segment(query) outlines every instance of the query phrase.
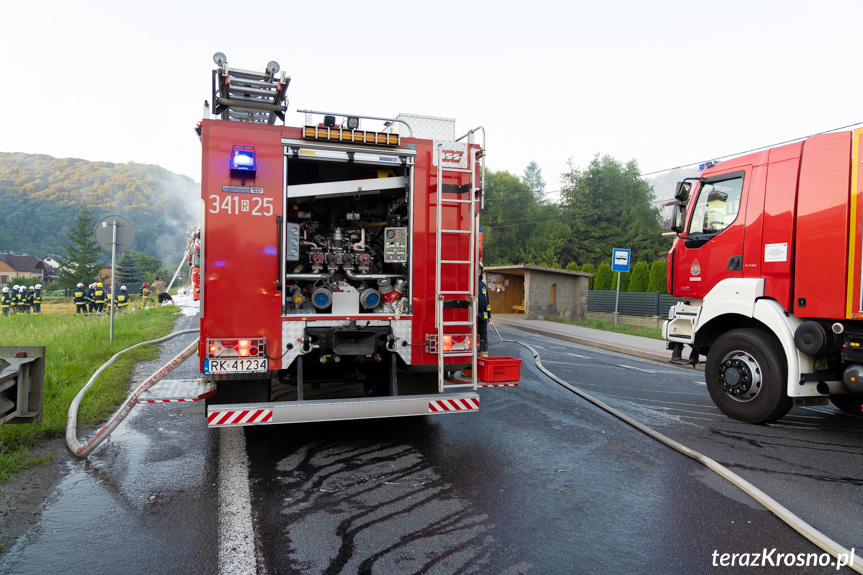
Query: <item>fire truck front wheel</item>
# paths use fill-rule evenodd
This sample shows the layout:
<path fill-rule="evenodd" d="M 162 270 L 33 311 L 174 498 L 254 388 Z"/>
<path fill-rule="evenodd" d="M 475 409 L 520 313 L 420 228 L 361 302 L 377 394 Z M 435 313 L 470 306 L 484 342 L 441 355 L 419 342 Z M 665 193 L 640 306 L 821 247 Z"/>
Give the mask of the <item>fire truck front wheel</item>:
<path fill-rule="evenodd" d="M 724 333 L 711 345 L 705 368 L 706 385 L 712 399 L 721 412 L 731 418 L 748 423 L 761 424 L 778 420 L 790 410 L 792 403 L 785 390 L 787 376 L 784 353 L 778 342 L 768 333 L 762 330 L 748 328 L 734 330 Z"/>

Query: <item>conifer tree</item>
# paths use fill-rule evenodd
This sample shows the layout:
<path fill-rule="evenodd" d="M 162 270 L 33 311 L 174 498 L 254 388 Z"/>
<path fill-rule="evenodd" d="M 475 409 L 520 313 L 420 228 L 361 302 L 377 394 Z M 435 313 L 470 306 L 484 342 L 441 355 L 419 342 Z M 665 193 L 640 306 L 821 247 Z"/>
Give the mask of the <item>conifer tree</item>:
<path fill-rule="evenodd" d="M 63 287 L 71 289 L 78 283 L 90 284 L 97 277 L 102 267 L 102 252 L 94 237 L 94 228 L 95 218 L 85 205 L 76 218 L 75 223 L 67 233 L 68 243 L 58 281 Z"/>

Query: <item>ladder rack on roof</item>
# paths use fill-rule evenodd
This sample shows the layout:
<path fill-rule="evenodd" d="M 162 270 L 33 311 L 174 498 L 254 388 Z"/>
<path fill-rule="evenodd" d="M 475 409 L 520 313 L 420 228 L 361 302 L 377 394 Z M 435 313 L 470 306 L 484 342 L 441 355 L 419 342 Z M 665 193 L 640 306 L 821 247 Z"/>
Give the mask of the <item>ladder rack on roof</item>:
<path fill-rule="evenodd" d="M 213 114 L 224 120 L 239 121 L 273 125 L 278 117 L 284 125 L 287 106 L 286 92 L 291 79 L 283 70 L 279 76 L 279 63 L 273 61 L 269 62 L 264 72 L 253 72 L 228 67 L 226 57 L 221 53 L 216 53 L 213 58 L 218 67 L 213 72 Z"/>

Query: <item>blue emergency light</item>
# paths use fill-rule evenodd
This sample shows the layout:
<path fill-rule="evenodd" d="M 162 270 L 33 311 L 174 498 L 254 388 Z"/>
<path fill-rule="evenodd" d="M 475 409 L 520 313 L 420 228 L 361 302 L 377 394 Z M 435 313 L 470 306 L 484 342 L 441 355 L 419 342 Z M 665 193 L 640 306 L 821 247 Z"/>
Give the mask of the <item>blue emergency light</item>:
<path fill-rule="evenodd" d="M 230 166 L 230 170 L 231 176 L 245 179 L 250 178 L 254 178 L 256 173 L 256 162 L 255 151 L 253 147 L 237 146 L 233 146 L 231 155 Z"/>

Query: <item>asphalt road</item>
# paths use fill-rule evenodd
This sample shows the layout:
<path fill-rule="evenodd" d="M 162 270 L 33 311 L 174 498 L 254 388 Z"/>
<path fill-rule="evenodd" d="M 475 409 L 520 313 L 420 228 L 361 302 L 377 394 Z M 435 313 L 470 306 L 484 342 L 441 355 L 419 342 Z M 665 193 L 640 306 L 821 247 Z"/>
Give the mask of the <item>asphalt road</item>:
<path fill-rule="evenodd" d="M 37 526 L 0 560 L 0 573 L 218 573 L 226 555 L 250 554 L 245 563 L 258 573 L 837 573 L 835 567 L 720 567 L 723 553 L 752 553 L 776 561 L 777 554 L 822 553 L 766 510 L 700 464 L 653 441 L 572 394 L 538 371 L 525 347 L 492 340 L 492 354 L 523 358 L 520 387 L 482 390 L 480 413 L 369 421 L 245 428 L 245 450 L 224 441 L 228 430 L 206 431 L 202 405 L 141 406 L 86 463 L 69 459 L 68 472 L 42 508 Z M 774 426 L 748 426 L 725 419 L 709 401 L 701 373 L 503 328 L 503 337 L 521 340 L 541 352 L 543 365 L 561 378 L 733 469 L 844 546 L 863 549 L 863 430 L 859 419 L 825 408 L 797 408 Z M 251 542 L 225 543 L 225 521 L 240 511 L 226 510 L 222 503 L 240 499 L 242 489 L 220 486 L 226 460 L 248 475 Z M 167 344 L 160 363 L 141 367 L 146 376 L 187 344 L 184 336 Z M 175 377 L 195 372 L 190 362 Z"/>

